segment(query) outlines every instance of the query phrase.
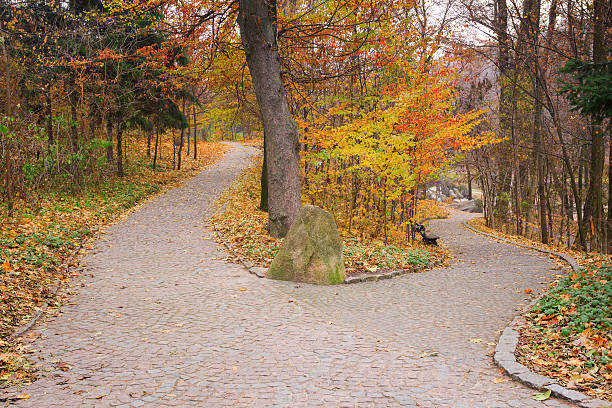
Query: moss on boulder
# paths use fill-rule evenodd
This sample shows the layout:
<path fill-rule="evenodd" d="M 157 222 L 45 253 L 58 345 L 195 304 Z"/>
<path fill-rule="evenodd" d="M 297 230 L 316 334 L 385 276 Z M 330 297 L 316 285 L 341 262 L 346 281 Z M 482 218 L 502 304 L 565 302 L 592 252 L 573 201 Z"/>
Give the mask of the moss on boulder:
<path fill-rule="evenodd" d="M 343 283 L 345 278 L 345 272 L 343 250 L 335 221 L 330 213 L 316 206 L 308 205 L 302 207 L 298 216 L 285 238 L 277 255 L 271 264 L 266 276 L 272 279 L 319 284 L 336 284 Z"/>

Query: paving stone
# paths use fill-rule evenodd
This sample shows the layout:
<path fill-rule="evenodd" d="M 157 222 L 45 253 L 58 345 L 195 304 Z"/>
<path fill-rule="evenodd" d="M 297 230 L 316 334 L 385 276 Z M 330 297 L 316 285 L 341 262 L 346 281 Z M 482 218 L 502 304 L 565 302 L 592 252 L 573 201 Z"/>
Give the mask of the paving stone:
<path fill-rule="evenodd" d="M 55 317 L 49 317 L 35 328 L 46 335 L 33 341 L 33 359 L 49 371 L 30 386 L 4 392 L 27 392 L 31 398 L 13 404 L 20 407 L 158 406 L 239 407 L 281 406 L 418 407 L 487 406 L 535 408 L 543 406 L 532 398 L 533 390 L 512 381 L 494 384 L 499 375 L 485 343 L 494 341 L 521 307 L 524 288 L 539 289 L 557 272 L 548 258 L 474 234 L 460 225 L 474 215 L 458 213 L 450 219 L 431 222 L 431 228 L 458 257 L 447 268 L 403 275 L 379 281 L 329 287 L 271 281 L 248 273 L 242 265 L 226 263 L 226 249 L 214 242 L 215 233 L 206 226 L 214 202 L 258 152 L 253 148 L 236 145 L 224 158 L 184 184 L 144 203 L 140 208 L 107 229 L 83 260 L 89 271 L 71 282 L 77 292 Z M 52 362 L 59 359 L 73 368 L 61 373 Z M 570 407 L 570 403 L 552 398 L 548 403 L 554 407 Z M 109 395 L 97 400 L 97 390 L 110 389 Z"/>

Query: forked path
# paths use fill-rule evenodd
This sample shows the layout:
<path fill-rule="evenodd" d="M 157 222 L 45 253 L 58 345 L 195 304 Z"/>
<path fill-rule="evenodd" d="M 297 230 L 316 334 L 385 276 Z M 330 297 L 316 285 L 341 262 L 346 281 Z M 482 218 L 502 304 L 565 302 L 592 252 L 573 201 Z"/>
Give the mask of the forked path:
<path fill-rule="evenodd" d="M 86 271 L 74 285 L 75 294 L 57 317 L 47 319 L 34 330 L 42 335 L 33 343 L 45 369 L 40 380 L 22 390 L 31 396 L 18 406 L 42 407 L 141 406 L 216 407 L 220 406 L 431 407 L 503 407 L 570 406 L 562 401 L 537 402 L 532 399 L 533 391 L 507 379 L 492 365 L 491 345 L 524 302 L 524 289 L 538 290 L 554 271 L 547 258 L 478 236 L 460 226 L 467 214 L 436 222 L 436 229 L 456 255 L 450 267 L 378 282 L 330 287 L 319 287 L 260 279 L 223 260 L 225 253 L 212 239 L 214 234 L 204 226 L 213 202 L 249 162 L 256 150 L 236 145 L 220 161 L 185 184 L 154 199 L 111 228 L 95 244 L 94 251 L 85 257 Z"/>

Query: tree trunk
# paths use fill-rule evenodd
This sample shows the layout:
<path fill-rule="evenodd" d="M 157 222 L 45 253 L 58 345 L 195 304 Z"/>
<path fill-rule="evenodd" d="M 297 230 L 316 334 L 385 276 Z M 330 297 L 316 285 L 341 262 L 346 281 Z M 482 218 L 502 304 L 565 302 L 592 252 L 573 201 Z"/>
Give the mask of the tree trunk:
<path fill-rule="evenodd" d="M 154 150 L 153 164 L 153 168 L 155 171 L 156 167 L 158 153 L 159 139 L 159 128 L 156 127 L 156 134 Z"/>
<path fill-rule="evenodd" d="M 182 169 L 181 168 L 182 158 L 182 151 L 184 143 L 185 126 L 184 123 L 181 124 L 180 137 L 178 149 L 178 170 Z M 184 114 L 186 109 L 185 105 L 185 101 L 183 98 L 183 107 L 182 111 L 184 116 Z"/>
<path fill-rule="evenodd" d="M 193 155 L 194 160 L 197 160 L 197 119 L 195 107 L 194 105 L 193 110 L 193 118 L 194 126 L 193 145 L 193 149 L 194 157 Z"/>
<path fill-rule="evenodd" d="M 472 182 L 472 176 L 470 170 L 469 163 L 466 163 L 467 180 L 468 186 L 468 200 L 472 200 L 473 199 Z"/>
<path fill-rule="evenodd" d="M 599 123 L 592 123 L 591 131 L 592 137 L 588 195 L 587 200 L 589 207 L 585 214 L 590 213 L 590 217 L 585 217 L 585 222 L 592 222 L 591 230 L 592 234 L 591 244 L 591 250 L 601 250 L 603 241 L 601 236 L 603 231 L 602 225 L 603 213 L 603 201 L 602 186 L 604 154 L 604 134 Z M 604 20 L 606 15 L 605 11 L 605 0 L 594 0 L 593 21 L 594 26 L 592 52 L 593 50 L 593 63 L 599 63 L 604 62 L 606 58 Z"/>
<path fill-rule="evenodd" d="M 3 57 L 4 57 L 5 73 L 6 100 L 5 111 L 6 114 L 9 118 L 12 114 L 12 109 L 11 86 L 10 88 L 11 82 L 10 78 L 11 74 L 8 53 L 6 47 L 5 41 L 5 37 L 0 37 L 0 43 L 2 47 Z"/>
<path fill-rule="evenodd" d="M 187 124 L 187 130 L 186 134 L 187 142 L 187 156 L 191 155 L 190 154 L 190 140 L 191 126 L 191 122 L 189 119 L 189 115 L 188 108 L 184 107 L 183 112 L 185 116 Z"/>
<path fill-rule="evenodd" d="M 610 137 L 609 146 L 608 167 L 609 165 L 608 178 L 608 203 L 607 226 L 607 253 L 610 254 L 612 253 L 612 161 L 612 123 L 609 122 L 608 127 L 608 134 Z"/>
<path fill-rule="evenodd" d="M 172 133 L 172 137 L 173 155 L 173 170 L 177 169 L 176 168 L 176 148 L 177 140 L 176 138 L 174 129 L 173 129 Z"/>
<path fill-rule="evenodd" d="M 78 103 L 72 95 L 69 98 L 71 114 L 71 120 L 72 122 L 70 127 L 71 131 L 71 138 L 73 154 L 78 152 L 78 118 L 76 104 Z"/>
<path fill-rule="evenodd" d="M 112 134 L 113 130 L 113 126 L 112 122 L 108 119 L 106 128 L 107 132 L 107 139 L 108 145 L 106 151 L 106 155 L 108 163 L 113 161 L 113 139 Z"/>
<path fill-rule="evenodd" d="M 117 174 L 120 178 L 124 176 L 123 161 L 123 150 L 122 146 L 123 132 L 123 125 L 119 124 L 117 128 Z"/>
<path fill-rule="evenodd" d="M 544 161 L 542 155 L 542 93 L 541 82 L 543 79 L 543 75 L 540 65 L 539 49 L 540 47 L 540 16 L 541 0 L 524 0 L 523 5 L 523 19 L 521 23 L 521 27 L 522 37 L 525 44 L 523 44 L 527 59 L 532 82 L 533 98 L 534 109 L 533 116 L 532 137 L 536 170 L 538 207 L 541 234 L 540 236 L 541 242 L 547 244 L 549 240 L 546 213 L 546 204 L 544 172 Z"/>
<path fill-rule="evenodd" d="M 264 134 L 264 146 L 263 161 L 261 175 L 261 183 L 260 206 L 260 210 L 266 212 L 268 211 L 268 191 L 267 168 L 267 159 L 266 146 L 266 142 L 265 131 Z"/>
<path fill-rule="evenodd" d="M 298 128 L 292 118 L 287 100 L 281 75 L 281 63 L 278 49 L 276 23 L 276 1 L 248 0 L 240 0 L 238 21 L 242 40 L 261 116 L 266 137 L 268 193 L 269 229 L 270 235 L 274 237 L 284 237 L 297 216 L 301 205 L 299 170 L 299 147 Z"/>
<path fill-rule="evenodd" d="M 46 127 L 48 147 L 49 152 L 54 143 L 53 125 L 52 110 L 52 103 L 50 85 L 48 85 L 45 91 L 46 112 L 47 118 L 46 123 Z"/>
<path fill-rule="evenodd" d="M 181 169 L 182 159 L 182 152 L 184 141 L 184 130 L 182 127 L 180 134 L 180 138 L 178 146 L 178 152 L 177 169 L 179 170 Z"/>

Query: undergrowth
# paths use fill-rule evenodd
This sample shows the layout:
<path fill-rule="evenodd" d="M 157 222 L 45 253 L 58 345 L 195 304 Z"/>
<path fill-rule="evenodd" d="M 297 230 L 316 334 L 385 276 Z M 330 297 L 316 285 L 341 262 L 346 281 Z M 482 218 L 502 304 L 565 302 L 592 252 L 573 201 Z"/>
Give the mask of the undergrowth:
<path fill-rule="evenodd" d="M 237 182 L 224 195 L 220 201 L 220 209 L 211 220 L 233 249 L 244 259 L 257 266 L 268 267 L 280 248 L 282 240 L 270 237 L 267 232 L 267 213 L 259 210 L 260 192 L 260 162 L 258 158 L 253 165 L 245 171 Z M 386 245 L 382 241 L 382 237 L 365 239 L 356 234 L 350 234 L 340 223 L 339 232 L 343 241 L 345 264 L 347 274 L 397 269 L 415 270 L 428 266 L 434 259 L 443 258 L 443 250 L 439 248 L 424 247 L 418 242 L 409 243 L 399 239 Z M 427 203 L 427 207 L 437 210 L 434 216 L 440 216 L 443 212 Z"/>

